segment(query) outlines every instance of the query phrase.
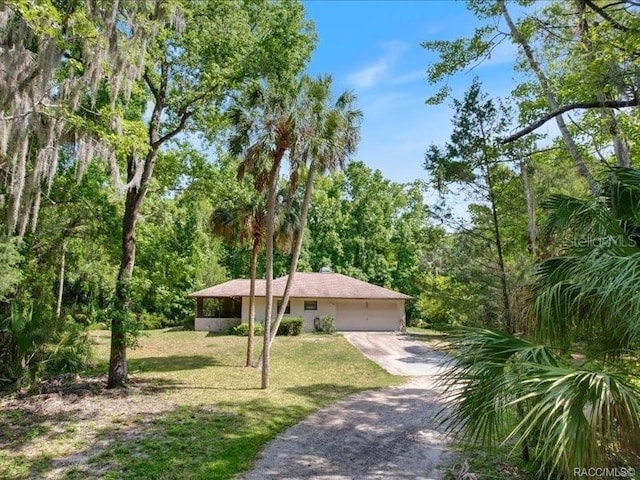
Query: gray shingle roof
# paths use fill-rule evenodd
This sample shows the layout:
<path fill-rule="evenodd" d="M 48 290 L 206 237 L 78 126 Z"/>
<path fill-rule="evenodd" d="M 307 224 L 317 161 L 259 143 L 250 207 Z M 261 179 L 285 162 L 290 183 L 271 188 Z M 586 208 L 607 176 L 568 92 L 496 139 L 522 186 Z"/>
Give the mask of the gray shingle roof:
<path fill-rule="evenodd" d="M 294 277 L 290 298 L 333 298 L 356 299 L 412 299 L 410 296 L 337 273 L 315 273 L 297 272 Z M 234 297 L 249 296 L 249 289 L 250 281 L 246 279 L 235 279 L 188 295 L 193 298 L 204 297 Z M 282 298 L 288 275 L 273 280 L 274 296 Z M 266 281 L 259 278 L 256 282 L 256 297 L 265 297 Z"/>

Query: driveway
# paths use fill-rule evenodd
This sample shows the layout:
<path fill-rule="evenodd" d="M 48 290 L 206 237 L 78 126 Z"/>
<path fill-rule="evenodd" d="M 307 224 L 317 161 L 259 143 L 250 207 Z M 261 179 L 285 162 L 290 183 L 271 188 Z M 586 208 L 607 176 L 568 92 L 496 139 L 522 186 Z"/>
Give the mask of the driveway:
<path fill-rule="evenodd" d="M 441 369 L 442 362 L 447 358 L 442 354 L 426 346 L 424 342 L 414 340 L 408 335 L 400 335 L 388 332 L 344 332 L 343 336 L 366 356 L 394 375 L 409 376 L 427 376 L 433 378 Z"/>
<path fill-rule="evenodd" d="M 438 480 L 442 478 L 441 466 L 450 464 L 453 460 L 448 441 L 433 415 L 442 409 L 442 396 L 434 387 L 433 375 L 438 371 L 441 355 L 406 336 L 384 333 L 348 332 L 344 336 L 367 356 L 394 374 L 414 377 L 406 385 L 353 395 L 332 406 L 320 410 L 304 421 L 290 428 L 267 446 L 251 470 L 238 478 L 245 480 L 359 480 L 363 479 L 390 480 Z"/>

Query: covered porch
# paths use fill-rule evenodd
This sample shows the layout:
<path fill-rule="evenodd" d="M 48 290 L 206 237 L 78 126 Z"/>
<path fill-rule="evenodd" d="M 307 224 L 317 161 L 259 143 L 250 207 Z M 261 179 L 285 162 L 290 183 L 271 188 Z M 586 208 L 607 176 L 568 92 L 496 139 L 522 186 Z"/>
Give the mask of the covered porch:
<path fill-rule="evenodd" d="M 209 331 L 227 333 L 232 327 L 241 324 L 242 308 L 242 297 L 196 297 L 196 307 L 194 329 L 198 331 Z"/>

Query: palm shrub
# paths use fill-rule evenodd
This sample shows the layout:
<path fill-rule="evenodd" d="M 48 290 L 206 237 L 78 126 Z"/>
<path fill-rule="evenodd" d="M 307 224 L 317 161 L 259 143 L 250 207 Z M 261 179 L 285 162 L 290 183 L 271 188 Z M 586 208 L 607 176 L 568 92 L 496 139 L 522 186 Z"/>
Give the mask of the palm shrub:
<path fill-rule="evenodd" d="M 52 312 L 38 305 L 23 307 L 13 303 L 10 315 L 0 319 L 0 388 L 25 388 L 44 378 L 62 373 L 77 373 L 91 364 L 91 346 L 86 327 L 73 321 L 57 320 Z"/>
<path fill-rule="evenodd" d="M 314 320 L 314 331 L 317 333 L 323 333 L 331 335 L 336 333 L 335 317 L 328 315 L 321 317 L 316 317 Z"/>
<path fill-rule="evenodd" d="M 562 243 L 562 255 L 544 260 L 539 266 L 534 286 L 535 300 L 531 317 L 534 321 L 534 331 L 540 340 L 565 348 L 582 343 L 591 350 L 591 356 L 606 358 L 617 358 L 637 346 L 640 335 L 640 291 L 637 287 L 640 283 L 640 170 L 616 167 L 608 172 L 608 178 L 603 182 L 602 195 L 599 199 L 580 199 L 559 195 L 550 198 L 544 205 L 549 213 L 545 232 L 547 236 L 559 238 Z"/>
<path fill-rule="evenodd" d="M 539 262 L 531 290 L 531 303 L 527 312 L 533 341 L 488 329 L 458 329 L 451 339 L 452 365 L 440 379 L 448 391 L 449 408 L 441 413 L 449 428 L 483 444 L 508 443 L 531 458 L 542 477 L 562 479 L 572 478 L 574 469 L 607 465 L 640 465 L 640 389 L 633 379 L 629 359 L 637 350 L 640 326 L 640 174 L 636 169 L 616 168 L 609 171 L 602 185 L 602 195 L 595 199 L 580 199 L 564 196 L 553 196 L 545 203 L 549 218 L 544 230 L 548 241 L 558 241 L 560 255 Z"/>
<path fill-rule="evenodd" d="M 614 451 L 623 452 L 620 462 L 638 461 L 632 457 L 638 450 L 640 435 L 640 390 L 623 374 L 582 367 L 576 367 L 548 346 L 539 345 L 496 330 L 466 328 L 457 330 L 451 337 L 451 349 L 452 363 L 440 379 L 446 390 L 448 407 L 439 414 L 450 431 L 488 447 L 500 443 L 510 443 L 514 450 L 521 448 L 537 467 L 542 477 L 560 479 L 571 478 L 575 467 L 603 466 Z"/>

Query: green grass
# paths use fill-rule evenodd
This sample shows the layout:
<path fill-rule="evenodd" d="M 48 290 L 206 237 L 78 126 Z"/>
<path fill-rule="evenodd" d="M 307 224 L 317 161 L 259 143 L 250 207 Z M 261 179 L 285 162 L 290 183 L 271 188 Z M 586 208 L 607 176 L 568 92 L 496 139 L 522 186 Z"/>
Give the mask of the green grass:
<path fill-rule="evenodd" d="M 447 333 L 445 332 L 427 328 L 411 327 L 407 327 L 407 333 L 411 335 L 416 340 L 423 341 L 431 347 L 437 349 L 444 349 L 448 346 L 447 337 Z"/>
<path fill-rule="evenodd" d="M 67 405 L 64 415 L 36 414 L 26 398 L 25 404 L 9 409 L 0 409 L 0 478 L 30 478 L 43 476 L 62 463 L 62 479 L 97 478 L 227 479 L 248 468 L 266 443 L 288 427 L 299 422 L 315 410 L 356 392 L 402 383 L 402 379 L 390 375 L 366 358 L 340 336 L 303 335 L 299 337 L 279 337 L 274 344 L 272 356 L 271 389 L 260 390 L 260 370 L 243 367 L 246 338 L 231 336 L 215 336 L 200 332 L 151 331 L 140 339 L 140 348 L 128 352 L 132 387 L 125 392 L 97 391 L 94 383 L 78 403 Z M 109 332 L 93 331 L 99 370 L 107 368 Z M 82 408 L 94 409 L 83 413 Z"/>

